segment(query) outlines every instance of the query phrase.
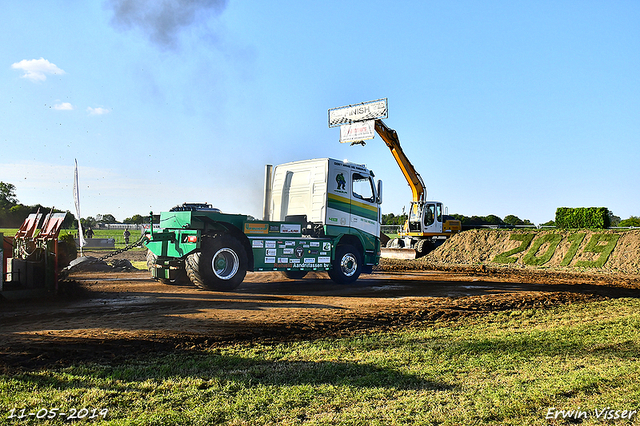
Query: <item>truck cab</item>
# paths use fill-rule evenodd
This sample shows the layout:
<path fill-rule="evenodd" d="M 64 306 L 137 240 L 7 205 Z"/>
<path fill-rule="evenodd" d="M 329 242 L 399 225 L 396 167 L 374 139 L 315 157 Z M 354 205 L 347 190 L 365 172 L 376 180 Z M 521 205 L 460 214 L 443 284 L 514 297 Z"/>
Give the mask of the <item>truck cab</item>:
<path fill-rule="evenodd" d="M 374 173 L 363 165 L 330 158 L 324 158 L 282 164 L 273 168 L 271 183 L 265 185 L 266 220 L 275 220 L 280 221 L 295 220 L 304 222 L 306 234 L 314 237 L 329 236 L 362 249 L 365 271 L 379 262 L 380 250 L 379 236 L 381 219 L 382 181 L 374 182 Z"/>

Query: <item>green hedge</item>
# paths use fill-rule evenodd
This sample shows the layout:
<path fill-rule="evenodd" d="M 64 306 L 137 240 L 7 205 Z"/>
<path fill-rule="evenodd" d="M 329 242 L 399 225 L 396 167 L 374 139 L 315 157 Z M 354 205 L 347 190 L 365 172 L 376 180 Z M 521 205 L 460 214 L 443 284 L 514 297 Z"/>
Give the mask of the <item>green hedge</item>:
<path fill-rule="evenodd" d="M 606 207 L 572 208 L 561 207 L 556 210 L 555 223 L 557 228 L 572 229 L 581 229 L 585 228 L 596 229 L 604 229 L 610 227 L 610 220 L 609 211 Z"/>

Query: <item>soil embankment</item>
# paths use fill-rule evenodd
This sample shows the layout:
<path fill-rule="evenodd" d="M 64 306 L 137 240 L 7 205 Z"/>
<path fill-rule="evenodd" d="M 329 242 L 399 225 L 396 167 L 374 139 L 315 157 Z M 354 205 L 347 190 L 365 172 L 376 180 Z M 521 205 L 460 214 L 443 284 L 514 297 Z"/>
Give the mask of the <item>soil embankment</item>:
<path fill-rule="evenodd" d="M 521 268 L 540 270 L 585 273 L 640 275 L 640 230 L 619 231 L 611 230 L 538 231 L 534 230 L 469 230 L 453 236 L 441 246 L 415 263 L 437 266 L 473 266 Z"/>

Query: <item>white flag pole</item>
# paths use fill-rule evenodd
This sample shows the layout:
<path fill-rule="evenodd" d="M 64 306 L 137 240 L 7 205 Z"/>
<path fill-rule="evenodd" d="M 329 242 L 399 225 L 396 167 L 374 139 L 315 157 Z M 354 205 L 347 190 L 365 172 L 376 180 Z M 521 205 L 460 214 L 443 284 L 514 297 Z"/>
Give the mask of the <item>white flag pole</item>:
<path fill-rule="evenodd" d="M 80 251 L 80 256 L 83 257 L 83 248 L 86 244 L 84 239 L 82 226 L 81 224 L 81 220 L 79 198 L 78 170 L 77 158 L 75 161 L 74 183 L 73 192 L 76 212 L 76 216 L 78 221 L 78 232 Z"/>

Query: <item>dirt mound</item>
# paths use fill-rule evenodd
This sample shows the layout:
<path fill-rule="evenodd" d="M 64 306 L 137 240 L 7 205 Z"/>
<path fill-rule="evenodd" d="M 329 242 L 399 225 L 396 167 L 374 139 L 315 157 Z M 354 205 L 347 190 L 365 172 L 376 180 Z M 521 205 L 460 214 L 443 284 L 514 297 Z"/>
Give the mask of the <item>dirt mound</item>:
<path fill-rule="evenodd" d="M 110 264 L 98 258 L 90 256 L 84 256 L 75 259 L 70 262 L 69 266 L 65 268 L 68 273 L 81 272 L 117 272 L 137 270 L 128 259 L 119 259 L 113 260 Z"/>
<path fill-rule="evenodd" d="M 438 248 L 416 262 L 421 263 L 443 265 L 455 265 L 503 267 L 605 273 L 618 273 L 634 275 L 640 275 L 640 230 L 623 231 L 601 230 L 544 231 L 528 230 L 511 231 L 507 230 L 469 230 L 455 235 Z"/>

